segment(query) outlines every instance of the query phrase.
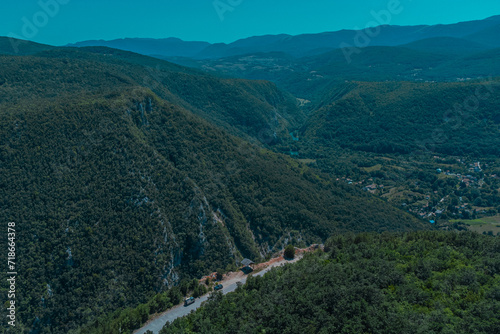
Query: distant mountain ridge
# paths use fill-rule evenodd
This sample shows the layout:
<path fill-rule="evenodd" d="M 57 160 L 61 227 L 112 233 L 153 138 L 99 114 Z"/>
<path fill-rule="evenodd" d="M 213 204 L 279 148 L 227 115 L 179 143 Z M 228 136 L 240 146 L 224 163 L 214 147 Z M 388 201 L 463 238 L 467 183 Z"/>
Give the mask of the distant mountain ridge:
<path fill-rule="evenodd" d="M 108 41 L 102 40 L 90 40 L 67 45 L 68 46 L 82 47 L 93 46 L 103 46 L 139 53 L 145 55 L 180 56 L 185 57 L 193 57 L 211 45 L 209 42 L 189 42 L 176 38 L 155 39 L 149 38 L 125 38 Z"/>
<path fill-rule="evenodd" d="M 419 40 L 402 46 L 404 47 L 419 51 L 427 52 L 431 52 L 443 54 L 466 54 L 479 52 L 484 51 L 491 48 L 490 47 L 477 41 L 473 41 L 466 39 L 457 38 L 453 37 L 435 37 L 427 39 Z"/>
<path fill-rule="evenodd" d="M 17 55 L 31 55 L 36 53 L 53 49 L 55 47 L 43 44 L 22 40 L 6 37 L 0 37 L 0 54 Z"/>
<path fill-rule="evenodd" d="M 360 34 L 365 34 L 364 30 L 340 30 L 340 31 L 311 34 L 303 34 L 294 36 L 286 34 L 257 36 L 241 39 L 228 44 L 224 43 L 192 42 L 183 41 L 177 38 L 156 39 L 136 38 L 129 38 L 106 41 L 84 41 L 67 45 L 76 47 L 87 46 L 106 46 L 134 52 L 146 55 L 153 55 L 163 57 L 186 57 L 198 59 L 211 59 L 263 52 L 283 52 L 296 57 L 315 55 L 341 48 L 341 45 L 355 45 L 355 37 Z M 481 20 L 469 21 L 452 24 L 405 26 L 383 25 L 378 27 L 379 31 L 365 46 L 399 46 L 431 38 L 442 37 L 459 38 L 482 44 L 491 48 L 500 46 L 497 36 L 500 29 L 500 14 Z"/>

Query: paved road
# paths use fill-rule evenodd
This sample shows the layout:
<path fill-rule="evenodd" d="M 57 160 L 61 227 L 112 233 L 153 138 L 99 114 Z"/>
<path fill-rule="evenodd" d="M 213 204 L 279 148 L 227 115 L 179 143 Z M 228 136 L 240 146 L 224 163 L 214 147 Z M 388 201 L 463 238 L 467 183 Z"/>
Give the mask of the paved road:
<path fill-rule="evenodd" d="M 134 334 L 143 334 L 149 330 L 156 334 L 162 329 L 167 322 L 172 322 L 176 319 L 184 316 L 195 310 L 200 307 L 202 303 L 208 299 L 209 293 L 199 298 L 194 303 L 186 307 L 182 304 L 174 307 L 168 310 L 158 317 L 152 320 L 140 329 L 134 332 Z M 253 275 L 256 276 L 262 276 L 266 273 L 272 268 L 278 266 L 288 263 L 295 262 L 301 258 L 298 257 L 291 261 L 283 261 L 275 263 L 271 265 L 259 272 Z M 222 289 L 222 293 L 225 294 L 235 291 L 237 287 L 237 282 L 226 286 Z M 247 276 L 246 276 L 239 281 L 243 284 L 246 282 Z"/>

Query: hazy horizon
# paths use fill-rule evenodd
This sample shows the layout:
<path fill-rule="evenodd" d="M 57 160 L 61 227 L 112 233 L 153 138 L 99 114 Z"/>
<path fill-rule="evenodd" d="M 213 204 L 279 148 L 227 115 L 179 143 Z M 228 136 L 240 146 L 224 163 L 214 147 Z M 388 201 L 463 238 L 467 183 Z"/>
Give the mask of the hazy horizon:
<path fill-rule="evenodd" d="M 41 0 L 37 2 L 6 4 L 0 16 L 3 23 L 0 29 L 0 35 L 19 38 L 50 45 L 63 45 L 88 40 L 111 40 L 127 38 L 177 38 L 187 41 L 203 41 L 213 43 L 230 43 L 240 39 L 256 36 L 286 34 L 290 35 L 311 34 L 334 31 L 358 29 L 383 24 L 404 26 L 446 24 L 485 19 L 500 14 L 500 2 L 491 0 L 487 0 L 480 3 L 469 1 L 458 3 L 446 0 L 437 4 L 433 1 L 389 0 L 357 1 L 346 3 L 324 0 L 305 5 L 296 0 L 290 1 L 279 0 L 269 4 L 261 0 L 250 1 L 238 0 L 224 0 L 206 1 L 188 0 L 181 3 L 155 0 L 145 1 L 143 8 L 137 8 L 136 3 L 129 1 L 122 2 L 110 1 L 103 3 L 92 0 L 83 3 L 72 0 Z"/>

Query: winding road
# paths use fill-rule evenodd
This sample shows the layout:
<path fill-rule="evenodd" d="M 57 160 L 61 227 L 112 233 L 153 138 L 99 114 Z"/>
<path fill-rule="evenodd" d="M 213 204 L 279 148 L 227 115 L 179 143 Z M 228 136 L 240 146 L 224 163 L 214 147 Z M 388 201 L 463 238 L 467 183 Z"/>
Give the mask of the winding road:
<path fill-rule="evenodd" d="M 135 331 L 134 334 L 144 334 L 149 330 L 156 334 L 162 329 L 167 322 L 172 322 L 176 319 L 187 315 L 201 306 L 201 304 L 207 300 L 210 294 L 206 294 L 196 300 L 196 302 L 188 306 L 184 306 L 183 304 L 178 305 L 166 311 L 157 317 L 149 321 L 141 328 Z M 224 288 L 220 291 L 225 294 L 235 291 L 237 287 L 237 283 L 241 282 L 243 285 L 246 281 L 247 275 L 242 278 L 234 279 L 224 283 Z M 285 260 L 281 260 L 271 264 L 260 272 L 253 274 L 253 276 L 262 276 L 270 270 L 271 268 L 298 261 L 303 256 L 299 255 L 294 259 L 289 261 Z"/>

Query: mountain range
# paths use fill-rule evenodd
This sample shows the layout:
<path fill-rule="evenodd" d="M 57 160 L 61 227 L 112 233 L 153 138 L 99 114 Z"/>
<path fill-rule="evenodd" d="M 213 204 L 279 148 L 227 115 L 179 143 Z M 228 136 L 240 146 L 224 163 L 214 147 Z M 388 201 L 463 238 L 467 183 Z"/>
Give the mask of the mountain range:
<path fill-rule="evenodd" d="M 381 25 L 379 35 L 348 59 L 341 43 L 352 44 L 360 30 L 293 36 L 283 35 L 254 37 L 226 44 L 145 39 L 82 42 L 72 46 L 58 47 L 0 37 L 0 220 L 16 222 L 18 229 L 18 269 L 24 276 L 18 281 L 19 329 L 35 333 L 77 333 L 88 324 L 90 333 L 109 313 L 123 332 L 130 332 L 159 308 L 145 310 L 145 306 L 167 290 L 178 296 L 177 287 L 215 271 L 236 270 L 244 257 L 257 262 L 281 251 L 287 244 L 304 245 L 326 242 L 332 235 L 353 232 L 401 232 L 432 229 L 430 218 L 445 230 L 459 225 L 443 225 L 448 219 L 497 214 L 500 210 L 499 112 L 500 46 L 495 36 L 500 24 L 500 15 L 489 19 L 448 25 L 403 27 Z M 361 236 L 348 241 L 354 247 L 366 237 Z M 7 248 L 6 238 L 0 239 L 0 247 Z"/>
<path fill-rule="evenodd" d="M 305 34 L 293 36 L 288 34 L 257 36 L 238 40 L 231 43 L 186 42 L 176 38 L 158 39 L 127 38 L 108 41 L 100 40 L 83 41 L 67 45 L 76 47 L 91 46 L 106 46 L 131 51 L 142 54 L 163 57 L 185 57 L 197 59 L 214 59 L 240 55 L 268 52 L 282 52 L 295 57 L 311 56 L 347 46 L 361 47 L 376 46 L 399 46 L 422 40 L 446 37 L 464 40 L 461 43 L 474 42 L 479 47 L 487 49 L 500 47 L 500 42 L 497 37 L 500 29 L 500 16 L 493 16 L 483 20 L 471 21 L 445 25 L 392 26 L 383 24 L 369 30 L 345 30 L 313 34 Z M 363 40 L 362 46 L 357 45 L 356 39 L 361 33 L 368 41 Z"/>

